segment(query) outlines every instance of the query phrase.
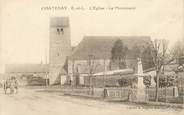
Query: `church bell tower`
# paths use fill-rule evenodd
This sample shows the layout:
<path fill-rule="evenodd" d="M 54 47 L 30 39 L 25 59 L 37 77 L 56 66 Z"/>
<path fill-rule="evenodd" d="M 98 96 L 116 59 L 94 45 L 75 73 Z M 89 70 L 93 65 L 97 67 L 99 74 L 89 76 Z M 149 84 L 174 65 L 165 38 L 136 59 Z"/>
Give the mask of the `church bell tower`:
<path fill-rule="evenodd" d="M 70 31 L 69 18 L 67 17 L 51 17 L 50 20 L 50 41 L 49 58 L 49 78 L 50 84 L 54 84 L 60 82 L 60 75 L 65 73 L 62 72 L 64 72 L 63 67 L 65 63 L 67 56 L 69 56 L 71 52 L 71 48 Z"/>

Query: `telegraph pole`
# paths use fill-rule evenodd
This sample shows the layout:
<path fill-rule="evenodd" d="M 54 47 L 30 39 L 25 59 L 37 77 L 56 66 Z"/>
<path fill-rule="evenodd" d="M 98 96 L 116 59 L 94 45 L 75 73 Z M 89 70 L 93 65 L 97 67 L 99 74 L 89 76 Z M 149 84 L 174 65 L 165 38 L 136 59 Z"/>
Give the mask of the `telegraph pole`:
<path fill-rule="evenodd" d="M 105 83 L 106 71 L 106 62 L 105 61 L 106 61 L 104 57 L 104 70 L 103 81 L 103 86 L 105 89 Z"/>
<path fill-rule="evenodd" d="M 106 61 L 105 63 L 106 59 L 104 57 L 104 69 L 103 82 L 104 95 L 104 99 L 107 95 L 107 90 L 105 84 L 106 72 Z"/>
<path fill-rule="evenodd" d="M 45 77 L 46 81 L 45 79 L 46 85 L 47 87 L 49 85 L 48 80 L 49 79 L 48 76 L 48 69 L 47 67 L 46 69 L 46 79 Z M 47 48 L 45 48 L 45 60 L 46 68 L 47 66 L 48 62 L 47 61 Z"/>

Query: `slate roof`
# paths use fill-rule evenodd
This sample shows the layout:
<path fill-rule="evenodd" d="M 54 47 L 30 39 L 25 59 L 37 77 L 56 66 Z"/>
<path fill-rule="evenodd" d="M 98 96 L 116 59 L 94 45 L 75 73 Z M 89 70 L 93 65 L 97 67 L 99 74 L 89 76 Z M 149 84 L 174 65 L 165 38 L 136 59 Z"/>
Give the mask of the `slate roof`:
<path fill-rule="evenodd" d="M 89 57 L 89 55 L 91 55 L 95 56 L 95 59 L 102 59 L 106 58 L 107 59 L 111 58 L 111 50 L 116 40 L 121 39 L 123 43 L 124 44 L 128 47 L 129 51 L 131 48 L 132 50 L 134 46 L 137 45 L 141 47 L 145 46 L 150 45 L 151 41 L 151 38 L 148 36 L 85 36 L 83 39 L 75 49 L 72 53 L 70 57 L 70 59 L 76 59 L 81 60 L 88 59 Z M 131 52 L 128 52 L 129 57 L 131 54 Z"/>
<path fill-rule="evenodd" d="M 95 73 L 94 76 L 104 76 L 104 74 L 107 75 L 120 75 L 133 74 L 134 73 L 133 69 L 119 69 L 121 70 L 116 70 L 106 71 L 105 73 L 103 72 Z"/>
<path fill-rule="evenodd" d="M 53 27 L 60 27 L 69 26 L 69 18 L 67 17 L 51 17 L 50 20 L 50 26 Z"/>
<path fill-rule="evenodd" d="M 7 64 L 5 67 L 5 72 L 8 73 L 38 73 L 49 72 L 49 65 L 47 64 Z"/>

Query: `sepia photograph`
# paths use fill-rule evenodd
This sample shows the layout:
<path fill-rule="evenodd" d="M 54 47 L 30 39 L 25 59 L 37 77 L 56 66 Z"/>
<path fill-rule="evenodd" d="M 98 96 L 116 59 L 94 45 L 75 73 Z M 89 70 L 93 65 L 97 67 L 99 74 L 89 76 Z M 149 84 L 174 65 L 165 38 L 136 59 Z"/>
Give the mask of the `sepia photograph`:
<path fill-rule="evenodd" d="M 0 0 L 0 115 L 149 115 L 184 115 L 184 0 L 179 0 L 102 0 L 16 0 L 10 1 L 4 0 Z"/>

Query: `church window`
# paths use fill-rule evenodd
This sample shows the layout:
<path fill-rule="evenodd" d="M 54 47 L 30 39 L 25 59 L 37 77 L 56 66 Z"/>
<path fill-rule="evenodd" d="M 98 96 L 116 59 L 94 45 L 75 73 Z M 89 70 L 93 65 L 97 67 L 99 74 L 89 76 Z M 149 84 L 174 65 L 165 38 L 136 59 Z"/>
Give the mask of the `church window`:
<path fill-rule="evenodd" d="M 64 34 L 64 31 L 62 27 L 61 29 L 60 29 L 62 34 Z"/>
<path fill-rule="evenodd" d="M 60 31 L 58 27 L 57 29 L 57 33 L 60 34 Z"/>
<path fill-rule="evenodd" d="M 57 33 L 60 34 L 64 34 L 64 32 L 63 28 L 57 28 Z"/>

